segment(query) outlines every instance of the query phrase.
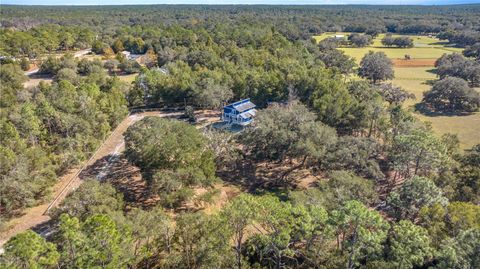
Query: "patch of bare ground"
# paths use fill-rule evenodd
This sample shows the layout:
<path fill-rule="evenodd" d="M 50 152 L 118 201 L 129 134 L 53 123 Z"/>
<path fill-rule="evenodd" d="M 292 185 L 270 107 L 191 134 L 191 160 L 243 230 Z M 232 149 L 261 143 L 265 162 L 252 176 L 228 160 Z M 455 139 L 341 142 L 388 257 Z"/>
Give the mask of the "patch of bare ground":
<path fill-rule="evenodd" d="M 289 189 L 307 189 L 315 186 L 317 182 L 323 178 L 321 174 L 312 170 L 312 169 L 300 166 L 300 161 L 296 160 L 288 160 L 290 161 L 278 162 L 273 162 L 263 161 L 256 163 L 249 161 L 242 161 L 238 163 L 233 167 L 227 171 L 219 171 L 218 176 L 228 183 L 239 186 L 242 189 L 247 192 L 254 193 L 260 193 L 268 189 L 276 189 L 280 188 Z"/>
<path fill-rule="evenodd" d="M 314 173 L 311 169 L 302 167 L 298 160 L 291 160 L 283 162 L 278 163 L 266 162 L 262 162 L 256 165 L 256 177 L 265 183 L 264 187 L 272 187 L 279 186 L 288 187 L 293 189 L 300 188 L 308 188 L 313 186 L 317 180 L 321 179 L 320 175 Z"/>
<path fill-rule="evenodd" d="M 134 165 L 128 162 L 129 161 L 123 155 L 110 165 L 108 174 L 100 180 L 111 183 L 116 189 L 118 191 L 123 194 L 127 209 L 134 208 L 139 208 L 148 209 L 157 204 L 159 197 L 150 192 L 147 182 L 142 177 L 140 169 Z"/>
<path fill-rule="evenodd" d="M 105 156 L 87 169 L 80 175 L 80 179 L 96 178 L 102 181 L 112 184 L 117 191 L 123 194 L 124 200 L 126 204 L 126 210 L 133 208 L 149 209 L 157 205 L 161 197 L 151 192 L 148 185 L 147 181 L 142 178 L 142 174 L 139 168 L 132 164 L 122 155 L 112 161 L 107 160 L 113 156 Z M 192 211 L 203 211 L 207 213 L 212 213 L 223 207 L 227 202 L 241 192 L 239 188 L 235 186 L 226 184 L 220 182 L 209 188 L 197 188 L 193 190 L 195 194 L 192 200 L 178 209 L 178 211 L 183 211 L 187 210 Z M 215 192 L 209 202 L 203 198 L 210 192 Z M 104 174 L 103 171 L 106 163 L 109 163 L 108 169 L 108 173 Z M 100 179 L 98 175 L 104 175 Z"/>
<path fill-rule="evenodd" d="M 273 184 L 271 179 L 283 174 L 297 164 L 296 162 L 281 164 L 269 164 L 265 161 L 255 166 L 255 176 L 257 180 L 251 180 L 251 173 L 239 173 L 250 179 L 244 181 L 244 177 L 230 178 L 224 178 L 221 176 L 229 173 L 218 172 L 218 176 L 224 180 L 217 183 L 210 188 L 200 187 L 194 189 L 194 197 L 188 202 L 177 209 L 177 213 L 183 211 L 200 211 L 210 214 L 217 212 L 227 203 L 232 199 L 244 191 L 249 191 L 256 192 L 264 189 Z M 139 208 L 148 209 L 158 204 L 161 197 L 151 193 L 148 184 L 142 177 L 140 169 L 127 161 L 123 156 L 121 156 L 113 162 L 110 162 L 109 171 L 101 180 L 112 184 L 117 190 L 123 194 L 127 207 L 127 211 L 130 208 Z M 310 169 L 299 169 L 290 173 L 287 179 L 289 182 L 288 187 L 292 188 L 305 189 L 315 186 L 316 182 L 323 177 L 315 174 Z M 101 174 L 101 171 L 107 162 L 108 157 L 97 161 L 96 165 L 85 171 L 82 176 L 86 178 Z M 211 199 L 204 199 L 211 193 Z M 171 212 L 173 216 L 176 212 Z"/>
<path fill-rule="evenodd" d="M 318 181 L 322 179 L 322 177 L 318 175 L 314 175 L 310 170 L 304 169 L 295 173 L 296 175 L 294 176 L 297 188 L 302 189 L 308 189 L 317 186 Z"/>
<path fill-rule="evenodd" d="M 239 195 L 242 191 L 236 186 L 222 182 L 215 184 L 210 188 L 197 188 L 193 190 L 195 194 L 192 200 L 185 204 L 183 208 L 185 210 L 197 211 L 201 211 L 207 214 L 212 214 L 222 209 L 230 200 Z M 211 199 L 205 199 L 205 196 L 211 196 Z"/>
<path fill-rule="evenodd" d="M 412 59 L 408 60 L 404 59 L 393 59 L 392 61 L 395 67 L 434 67 L 436 59 Z"/>
<path fill-rule="evenodd" d="M 50 76 L 44 75 L 31 75 L 27 78 L 29 79 L 22 85 L 26 88 L 32 88 L 38 86 L 42 81 L 47 83 L 51 83 L 53 80 L 54 79 Z"/>

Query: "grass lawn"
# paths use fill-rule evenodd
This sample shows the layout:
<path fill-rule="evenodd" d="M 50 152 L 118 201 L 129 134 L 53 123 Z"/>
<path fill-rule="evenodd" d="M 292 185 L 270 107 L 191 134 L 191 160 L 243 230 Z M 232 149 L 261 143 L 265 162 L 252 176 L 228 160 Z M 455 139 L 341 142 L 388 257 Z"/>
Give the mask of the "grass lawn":
<path fill-rule="evenodd" d="M 431 86 L 426 83 L 427 81 L 437 79 L 436 75 L 429 71 L 433 69 L 430 67 L 410 67 L 408 68 L 394 68 L 395 74 L 395 79 L 392 80 L 393 84 L 400 86 L 405 89 L 412 93 L 416 96 L 415 100 L 410 99 L 405 102 L 405 106 L 412 106 L 417 103 L 421 101 L 423 97 L 423 92 L 430 90 Z"/>
<path fill-rule="evenodd" d="M 410 36 L 413 40 L 415 48 L 416 47 L 438 47 L 447 45 L 447 41 L 442 41 L 435 37 L 416 35 L 407 35 L 405 36 Z M 381 43 L 381 38 L 382 40 L 385 35 L 386 34 L 379 34 L 374 40 L 373 46 L 383 46 Z M 402 36 L 404 35 L 394 34 L 391 36 L 396 37 Z"/>
<path fill-rule="evenodd" d="M 373 52 L 382 51 L 390 58 L 393 59 L 403 59 L 406 54 L 410 55 L 412 59 L 436 59 L 440 57 L 446 53 L 452 53 L 456 51 L 460 52 L 461 50 L 456 49 L 452 48 L 438 47 L 424 47 L 402 48 L 397 48 L 375 47 L 366 47 L 362 48 L 338 48 L 343 51 L 344 51 L 346 55 L 350 56 L 356 59 L 357 63 L 359 63 L 362 57 L 370 51 L 375 51 Z"/>
<path fill-rule="evenodd" d="M 446 41 L 442 41 L 437 38 L 432 36 L 414 35 L 408 35 L 392 34 L 393 37 L 408 36 L 412 38 L 414 43 L 415 47 L 439 47 L 448 45 Z M 353 33 L 349 32 L 328 32 L 321 35 L 313 36 L 314 39 L 318 42 L 327 38 L 332 37 L 335 35 L 343 35 L 346 37 Z M 373 41 L 372 47 L 382 47 L 381 41 L 386 34 L 379 34 Z M 452 48 L 455 49 L 457 48 Z"/>
<path fill-rule="evenodd" d="M 471 115 L 463 116 L 440 116 L 430 117 L 420 114 L 416 114 L 419 119 L 423 121 L 431 122 L 433 129 L 437 134 L 441 134 L 448 133 L 457 134 L 460 141 L 460 149 L 468 149 L 477 144 L 480 144 L 480 113 L 476 113 Z"/>
<path fill-rule="evenodd" d="M 134 81 L 135 81 L 135 79 L 138 74 L 134 73 L 136 74 L 120 75 L 118 75 L 119 80 L 125 82 L 130 83 Z"/>
<path fill-rule="evenodd" d="M 461 116 L 428 116 L 415 112 L 416 117 L 421 120 L 431 122 L 434 131 L 438 134 L 450 133 L 457 134 L 460 140 L 460 145 L 462 149 L 466 149 L 470 148 L 474 145 L 480 143 L 480 112 L 471 115 Z M 416 96 L 416 100 L 409 100 L 404 104 L 413 110 L 414 104 L 421 102 L 423 96 L 423 92 L 428 90 L 432 87 L 425 83 L 429 80 L 436 79 L 436 75 L 429 71 L 433 68 L 427 67 L 411 67 L 407 68 L 395 68 L 395 78 L 392 82 L 394 84 L 402 87 Z"/>

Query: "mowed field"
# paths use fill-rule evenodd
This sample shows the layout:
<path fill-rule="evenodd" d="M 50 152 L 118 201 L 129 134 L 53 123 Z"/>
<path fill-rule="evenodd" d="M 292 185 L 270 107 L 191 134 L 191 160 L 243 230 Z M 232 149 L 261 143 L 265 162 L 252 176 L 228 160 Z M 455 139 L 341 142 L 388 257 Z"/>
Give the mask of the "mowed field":
<path fill-rule="evenodd" d="M 434 37 L 424 36 L 409 36 L 413 38 L 415 47 L 411 48 L 387 48 L 382 46 L 381 40 L 385 35 L 379 35 L 371 46 L 363 48 L 339 48 L 354 59 L 359 63 L 362 57 L 369 51 L 383 51 L 394 62 L 395 78 L 392 83 L 399 86 L 416 95 L 416 100 L 409 100 L 404 104 L 413 111 L 416 104 L 422 101 L 423 93 L 431 88 L 427 81 L 437 80 L 437 76 L 433 73 L 435 60 L 440 57 L 445 53 L 462 52 L 461 48 L 447 47 L 445 43 Z M 480 144 L 480 113 L 468 115 L 454 115 L 428 116 L 415 111 L 416 116 L 419 120 L 430 122 L 435 132 L 439 135 L 446 133 L 450 133 L 457 134 L 460 140 L 460 145 L 462 149 L 470 148 L 476 144 Z M 343 34 L 346 36 L 351 33 L 326 33 L 322 35 L 313 37 L 319 41 L 337 34 Z M 411 60 L 403 60 L 406 54 L 411 55 Z"/>
<path fill-rule="evenodd" d="M 384 36 L 384 34 L 380 34 L 373 40 L 373 44 L 370 46 L 362 48 L 339 48 L 348 55 L 355 58 L 358 64 L 362 57 L 369 51 L 383 51 L 390 59 L 403 59 L 407 53 L 413 60 L 418 59 L 423 59 L 421 60 L 429 59 L 434 61 L 445 53 L 461 52 L 462 48 L 447 47 L 445 43 L 434 37 L 422 36 L 411 36 L 414 41 L 414 48 L 405 48 L 385 47 L 381 44 L 381 40 Z M 319 36 L 313 37 L 318 41 L 334 36 L 335 33 L 326 33 Z M 346 36 L 352 33 L 336 33 L 337 34 L 342 34 Z M 399 35 L 393 35 L 394 37 Z"/>
<path fill-rule="evenodd" d="M 446 133 L 450 133 L 457 134 L 460 140 L 460 145 L 462 149 L 466 149 L 470 148 L 474 145 L 480 143 L 480 113 L 478 112 L 470 115 L 454 116 L 429 116 L 416 112 L 416 117 L 423 121 L 431 122 L 433 128 L 436 133 L 440 135 Z M 404 104 L 414 110 L 414 104 L 421 102 L 423 97 L 423 93 L 432 87 L 425 82 L 437 79 L 436 75 L 432 71 L 433 67 L 395 67 L 395 79 L 391 82 L 415 94 L 416 98 L 415 100 L 409 100 Z"/>

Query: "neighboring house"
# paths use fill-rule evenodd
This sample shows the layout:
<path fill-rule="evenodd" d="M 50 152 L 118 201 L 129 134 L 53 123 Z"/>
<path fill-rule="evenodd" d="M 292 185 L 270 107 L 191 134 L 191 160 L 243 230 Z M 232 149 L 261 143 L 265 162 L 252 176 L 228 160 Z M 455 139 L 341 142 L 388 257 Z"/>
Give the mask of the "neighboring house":
<path fill-rule="evenodd" d="M 131 53 L 128 51 L 123 51 L 120 53 L 124 55 L 126 59 L 129 59 Z"/>
<path fill-rule="evenodd" d="M 249 125 L 253 120 L 257 112 L 255 108 L 257 106 L 251 102 L 250 99 L 245 99 L 240 101 L 224 106 L 222 116 L 222 120 L 226 123 L 231 124 L 235 124 L 243 126 Z"/>
<path fill-rule="evenodd" d="M 139 62 L 144 54 L 133 54 L 128 51 L 123 51 L 121 52 L 125 57 L 125 58 L 129 60 L 133 60 Z"/>
<path fill-rule="evenodd" d="M 345 35 L 342 35 L 338 34 L 333 36 L 336 40 L 345 40 Z"/>

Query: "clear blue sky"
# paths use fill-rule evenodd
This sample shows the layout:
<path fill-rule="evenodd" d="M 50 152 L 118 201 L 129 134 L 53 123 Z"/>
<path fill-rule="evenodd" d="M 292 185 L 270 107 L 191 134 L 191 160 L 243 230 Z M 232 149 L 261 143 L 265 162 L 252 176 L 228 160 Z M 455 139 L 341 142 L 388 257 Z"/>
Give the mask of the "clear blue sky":
<path fill-rule="evenodd" d="M 0 4 L 31 5 L 124 5 L 128 4 L 132 5 L 139 4 L 272 4 L 276 5 L 281 4 L 309 4 L 313 5 L 330 4 L 376 4 L 405 5 L 409 4 L 436 5 L 455 4 L 476 3 L 480 3 L 480 0 L 392 0 L 388 1 L 382 0 L 75 0 L 0 0 Z"/>

